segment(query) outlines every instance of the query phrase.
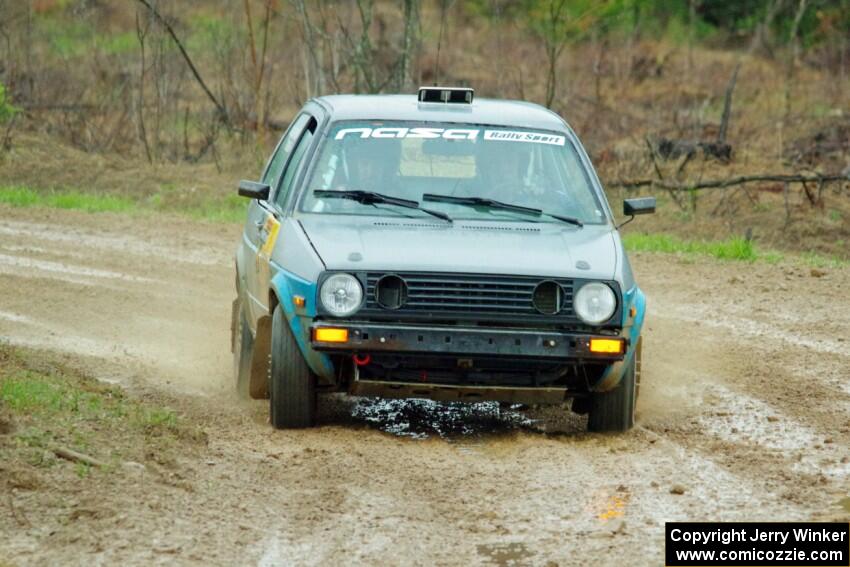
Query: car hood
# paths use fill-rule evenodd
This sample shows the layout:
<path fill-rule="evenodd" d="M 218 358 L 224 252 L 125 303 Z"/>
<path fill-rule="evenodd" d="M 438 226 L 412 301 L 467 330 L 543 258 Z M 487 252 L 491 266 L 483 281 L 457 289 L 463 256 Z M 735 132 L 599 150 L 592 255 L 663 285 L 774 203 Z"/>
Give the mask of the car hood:
<path fill-rule="evenodd" d="M 606 225 L 586 225 L 582 228 L 559 223 L 456 221 L 452 224 L 439 221 L 335 215 L 310 215 L 300 218 L 299 222 L 327 268 L 331 270 L 366 271 L 389 271 L 454 272 L 604 279 L 614 279 L 617 257 L 612 228 Z"/>

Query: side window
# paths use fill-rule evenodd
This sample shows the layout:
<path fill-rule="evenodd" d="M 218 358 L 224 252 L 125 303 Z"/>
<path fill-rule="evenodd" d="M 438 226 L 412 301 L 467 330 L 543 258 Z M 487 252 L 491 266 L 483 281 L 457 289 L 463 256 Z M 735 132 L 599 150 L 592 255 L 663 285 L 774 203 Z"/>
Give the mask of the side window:
<path fill-rule="evenodd" d="M 273 191 L 276 186 L 280 177 L 306 123 L 311 120 L 311 116 L 304 114 L 300 114 L 295 120 L 280 143 L 275 153 L 270 161 L 262 178 L 262 182 L 271 186 Z"/>
<path fill-rule="evenodd" d="M 316 121 L 312 118 L 297 145 L 292 153 L 292 156 L 286 169 L 284 175 L 274 199 L 278 206 L 283 207 L 288 196 L 292 189 L 294 179 L 303 158 L 312 141 L 317 126 Z"/>

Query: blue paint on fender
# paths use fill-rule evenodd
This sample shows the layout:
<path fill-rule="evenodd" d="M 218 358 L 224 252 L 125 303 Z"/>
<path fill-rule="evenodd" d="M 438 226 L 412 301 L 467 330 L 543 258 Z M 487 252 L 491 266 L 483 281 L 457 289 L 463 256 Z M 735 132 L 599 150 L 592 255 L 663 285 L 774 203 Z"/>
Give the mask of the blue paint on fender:
<path fill-rule="evenodd" d="M 628 339 L 629 345 L 624 359 L 609 366 L 599 381 L 593 389 L 600 392 L 609 391 L 617 387 L 623 377 L 626 366 L 632 361 L 641 332 L 646 310 L 646 299 L 644 294 L 637 285 L 635 285 L 623 294 L 623 325 L 621 336 Z M 633 319 L 629 314 L 633 306 L 637 310 Z"/>
<path fill-rule="evenodd" d="M 308 365 L 315 374 L 325 378 L 334 378 L 334 367 L 329 357 L 325 354 L 313 350 L 310 344 L 310 325 L 316 313 L 317 284 L 303 279 L 287 271 L 279 266 L 275 265 L 276 273 L 271 280 L 271 286 L 277 296 L 298 345 Z M 292 301 L 292 295 L 299 295 L 305 298 L 306 304 L 298 313 Z"/>

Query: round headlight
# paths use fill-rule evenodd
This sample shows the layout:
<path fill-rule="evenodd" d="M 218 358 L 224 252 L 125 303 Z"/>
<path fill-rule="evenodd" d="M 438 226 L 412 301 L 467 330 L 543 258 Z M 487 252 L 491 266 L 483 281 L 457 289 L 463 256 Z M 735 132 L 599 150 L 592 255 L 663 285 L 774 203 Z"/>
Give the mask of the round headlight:
<path fill-rule="evenodd" d="M 320 291 L 320 297 L 322 304 L 327 311 L 334 316 L 341 317 L 347 316 L 353 314 L 360 306 L 363 296 L 363 291 L 359 282 L 354 276 L 347 274 L 335 274 L 328 278 L 322 285 Z"/>
<path fill-rule="evenodd" d="M 587 324 L 596 325 L 608 320 L 613 314 L 616 308 L 616 296 L 612 290 L 608 285 L 601 283 L 588 283 L 581 287 L 576 294 L 574 300 L 574 309 L 579 318 Z"/>

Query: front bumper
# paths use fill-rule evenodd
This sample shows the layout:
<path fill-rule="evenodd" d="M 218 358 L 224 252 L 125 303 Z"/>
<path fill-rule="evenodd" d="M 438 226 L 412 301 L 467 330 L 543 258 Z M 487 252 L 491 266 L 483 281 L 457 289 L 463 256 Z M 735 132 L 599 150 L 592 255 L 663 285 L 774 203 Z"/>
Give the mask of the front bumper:
<path fill-rule="evenodd" d="M 358 396 L 391 398 L 396 399 L 422 398 L 440 402 L 469 402 L 492 401 L 529 404 L 560 404 L 570 397 L 570 390 L 565 387 L 527 387 L 469 386 L 442 384 L 429 384 L 379 380 L 366 380 L 356 377 L 350 388 L 350 394 Z"/>
<path fill-rule="evenodd" d="M 420 325 L 386 324 L 370 322 L 315 322 L 311 328 L 311 345 L 314 350 L 328 353 L 353 354 L 388 353 L 418 355 L 432 355 L 481 357 L 482 356 L 521 359 L 527 358 L 560 361 L 614 362 L 622 360 L 628 347 L 627 339 L 617 336 L 547 330 Z M 622 341 L 622 348 L 617 352 L 592 352 L 591 343 L 594 339 L 615 340 Z M 318 329 L 343 329 L 347 331 L 347 340 L 340 342 L 321 341 L 316 338 Z"/>

